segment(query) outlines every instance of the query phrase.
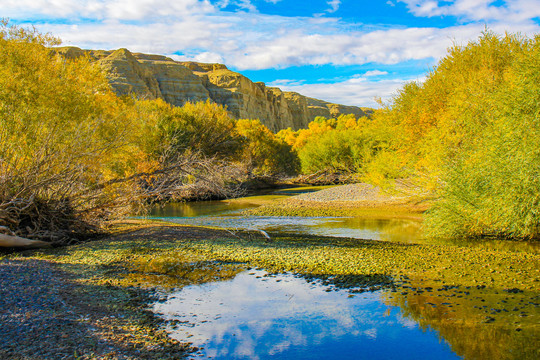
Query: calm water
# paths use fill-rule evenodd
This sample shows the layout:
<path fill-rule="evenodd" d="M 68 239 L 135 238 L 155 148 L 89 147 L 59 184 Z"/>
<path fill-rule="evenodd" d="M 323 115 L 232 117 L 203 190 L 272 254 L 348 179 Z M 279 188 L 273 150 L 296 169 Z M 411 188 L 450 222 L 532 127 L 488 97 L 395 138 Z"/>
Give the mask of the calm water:
<path fill-rule="evenodd" d="M 354 238 L 406 242 L 415 242 L 419 240 L 421 222 L 417 220 L 403 219 L 384 219 L 340 217 L 289 217 L 267 216 L 243 216 L 240 212 L 280 199 L 306 192 L 319 190 L 323 187 L 297 188 L 278 190 L 268 194 L 245 197 L 240 199 L 170 204 L 162 208 L 158 208 L 151 212 L 151 217 L 182 224 L 203 226 L 220 227 L 242 230 L 248 229 L 255 230 L 263 230 L 269 232 L 279 232 Z"/>
<path fill-rule="evenodd" d="M 167 329 L 174 338 L 202 348 L 193 358 L 234 359 L 513 359 L 540 359 L 539 292 L 510 293 L 495 289 L 468 287 L 447 288 L 438 283 L 426 284 L 421 278 L 405 280 L 395 292 L 388 289 L 354 294 L 289 274 L 269 275 L 261 270 L 251 270 L 237 274 L 232 280 L 189 286 L 168 295 L 152 306 L 154 311 L 170 321 Z M 242 211 L 309 190 L 302 188 L 226 201 L 173 204 L 153 212 L 151 216 L 183 224 L 222 227 L 233 229 L 258 229 L 270 232 L 284 232 L 407 242 L 421 242 L 420 222 L 406 219 L 370 219 L 339 217 L 296 217 L 242 216 Z M 474 245 L 494 249 L 537 252 L 537 244 L 487 241 Z"/>
<path fill-rule="evenodd" d="M 415 322 L 404 317 L 398 307 L 384 304 L 381 292 L 352 295 L 344 290 L 327 292 L 329 288 L 291 275 L 276 275 L 268 277 L 264 271 L 245 271 L 229 281 L 186 287 L 180 291 L 169 295 L 166 302 L 154 304 L 154 311 L 174 323 L 169 328 L 172 337 L 182 341 L 190 341 L 196 346 L 205 348 L 197 355 L 204 358 L 223 359 L 428 359 L 459 359 L 446 342 L 440 339 L 436 332 L 430 329 L 424 330 Z"/>

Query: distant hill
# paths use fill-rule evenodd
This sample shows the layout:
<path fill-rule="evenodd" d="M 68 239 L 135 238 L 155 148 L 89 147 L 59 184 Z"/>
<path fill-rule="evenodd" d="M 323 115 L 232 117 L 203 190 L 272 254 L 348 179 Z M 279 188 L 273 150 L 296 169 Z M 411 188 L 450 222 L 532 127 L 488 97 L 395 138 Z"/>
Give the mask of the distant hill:
<path fill-rule="evenodd" d="M 227 107 L 235 118 L 257 118 L 270 129 L 275 132 L 290 127 L 295 130 L 306 127 L 316 116 L 335 117 L 344 114 L 354 114 L 358 117 L 371 115 L 372 109 L 341 105 L 307 97 L 295 92 L 285 92 L 275 87 L 267 87 L 263 82 L 254 82 L 242 75 L 228 69 L 225 65 L 175 61 L 165 56 L 136 53 L 132 53 L 125 48 L 112 51 L 94 50 L 85 50 L 75 47 L 62 47 L 54 50 L 68 58 L 75 58 L 86 55 L 95 61 L 107 72 L 109 81 L 118 95 L 134 94 L 143 98 L 153 99 L 160 98 L 173 105 L 180 106 L 189 101 L 193 102 L 211 100 Z"/>

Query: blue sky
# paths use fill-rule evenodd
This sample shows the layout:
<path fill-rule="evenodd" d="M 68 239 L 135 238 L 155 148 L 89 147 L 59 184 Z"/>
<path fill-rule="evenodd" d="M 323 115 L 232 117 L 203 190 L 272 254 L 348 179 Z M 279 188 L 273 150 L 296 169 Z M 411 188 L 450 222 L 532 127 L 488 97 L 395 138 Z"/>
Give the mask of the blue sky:
<path fill-rule="evenodd" d="M 133 51 L 168 55 L 175 59 L 222 63 L 252 79 L 317 98 L 349 105 L 376 107 L 375 98 L 389 99 L 405 81 L 421 80 L 453 43 L 464 44 L 478 37 L 486 26 L 497 33 L 518 32 L 528 37 L 540 33 L 540 0 L 380 0 L 102 0 L 0 0 L 0 17 L 9 17 L 12 23 L 36 26 L 41 32 L 50 32 L 62 39 L 64 44 L 90 49 L 114 49 L 124 47 Z"/>

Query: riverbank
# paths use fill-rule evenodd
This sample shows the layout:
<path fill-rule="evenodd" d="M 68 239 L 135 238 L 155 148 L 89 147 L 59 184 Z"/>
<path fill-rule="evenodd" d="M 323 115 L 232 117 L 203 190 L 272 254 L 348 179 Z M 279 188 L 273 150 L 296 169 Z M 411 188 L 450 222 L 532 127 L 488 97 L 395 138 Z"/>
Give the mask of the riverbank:
<path fill-rule="evenodd" d="M 312 279 L 321 279 L 331 287 L 360 289 L 365 292 L 388 288 L 395 294 L 428 294 L 436 290 L 437 301 L 446 303 L 465 302 L 475 327 L 483 327 L 487 317 L 497 319 L 493 329 L 512 331 L 516 328 L 534 335 L 538 311 L 538 286 L 540 257 L 537 252 L 530 252 L 442 245 L 411 245 L 327 237 L 270 234 L 270 240 L 256 232 L 234 232 L 226 230 L 172 225 L 153 222 L 129 222 L 117 226 L 115 235 L 109 238 L 65 248 L 33 251 L 5 256 L 0 260 L 1 341 L 0 358 L 30 359 L 49 356 L 54 349 L 54 358 L 66 357 L 120 359 L 158 359 L 183 357 L 189 350 L 189 345 L 170 340 L 161 329 L 163 322 L 147 310 L 148 303 L 158 300 L 171 289 L 178 289 L 188 285 L 227 279 L 250 267 L 263 268 L 273 272 L 291 272 Z M 496 303 L 497 308 L 508 307 L 507 312 L 491 314 L 490 308 L 473 309 L 467 302 L 482 304 Z M 442 294 L 449 289 L 466 294 Z M 410 290 L 414 281 L 414 293 Z"/>

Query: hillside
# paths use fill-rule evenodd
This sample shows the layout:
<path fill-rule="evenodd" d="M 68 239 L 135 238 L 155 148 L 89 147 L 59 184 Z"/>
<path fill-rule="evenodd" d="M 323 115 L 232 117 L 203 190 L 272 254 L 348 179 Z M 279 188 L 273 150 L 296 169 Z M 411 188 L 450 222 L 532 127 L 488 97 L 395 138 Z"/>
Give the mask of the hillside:
<path fill-rule="evenodd" d="M 358 117 L 370 115 L 371 109 L 349 106 L 345 106 L 307 97 L 295 92 L 287 92 L 275 87 L 267 87 L 263 82 L 254 82 L 239 73 L 229 70 L 225 65 L 175 61 L 165 56 L 133 53 L 126 49 L 120 49 L 112 51 L 94 50 L 84 50 L 74 47 L 64 47 L 55 49 L 67 58 L 74 58 L 86 55 L 98 63 L 107 73 L 110 82 L 117 94 L 122 95 L 134 94 L 140 97 L 151 99 L 161 98 L 172 105 L 180 106 L 189 101 L 193 102 L 211 100 L 219 104 L 225 105 L 235 118 L 258 118 L 265 125 L 274 132 L 290 127 L 294 130 L 307 127 L 308 123 L 318 116 L 335 117 L 341 114 L 354 114 Z"/>

